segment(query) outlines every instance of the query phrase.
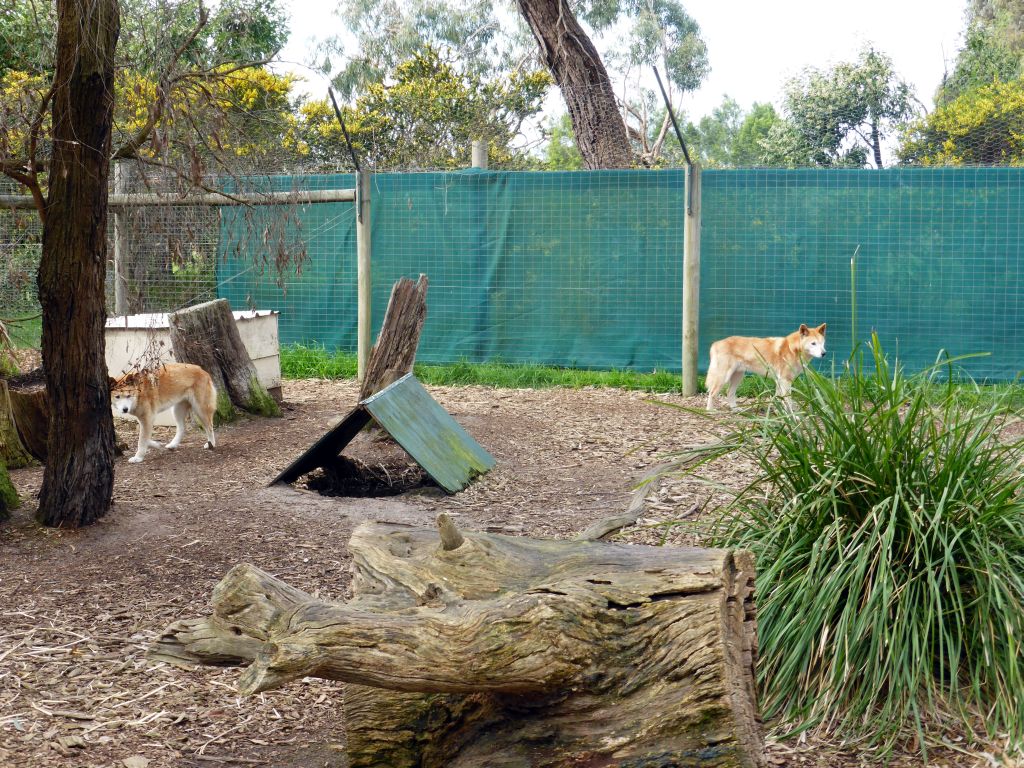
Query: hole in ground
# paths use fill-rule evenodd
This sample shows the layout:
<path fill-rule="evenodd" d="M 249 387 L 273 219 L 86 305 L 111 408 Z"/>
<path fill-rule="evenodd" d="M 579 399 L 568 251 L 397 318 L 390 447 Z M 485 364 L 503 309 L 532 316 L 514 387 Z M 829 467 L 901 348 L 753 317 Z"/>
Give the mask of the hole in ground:
<path fill-rule="evenodd" d="M 398 495 L 417 488 L 437 486 L 419 465 L 412 462 L 407 456 L 379 458 L 369 462 L 365 462 L 357 458 L 340 455 L 330 464 L 307 475 L 306 487 L 325 496 L 364 497 L 381 497 Z"/>

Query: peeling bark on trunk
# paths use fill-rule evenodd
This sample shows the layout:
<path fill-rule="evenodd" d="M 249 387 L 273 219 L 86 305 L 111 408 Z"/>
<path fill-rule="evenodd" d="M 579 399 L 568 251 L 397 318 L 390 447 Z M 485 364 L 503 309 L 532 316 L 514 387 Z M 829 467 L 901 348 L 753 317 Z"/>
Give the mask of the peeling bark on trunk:
<path fill-rule="evenodd" d="M 595 47 L 575 17 L 567 0 L 517 0 L 518 7 L 538 43 L 541 57 L 561 91 L 573 125 L 577 145 L 587 169 L 630 168 L 633 164 L 633 156 L 624 121 L 617 105 L 611 81 Z"/>
<path fill-rule="evenodd" d="M 83 3 L 76 0 L 57 0 L 58 20 L 52 108 L 53 153 L 48 178 L 49 187 L 38 276 L 39 297 L 42 308 L 42 354 L 51 415 L 47 445 L 48 456 L 41 489 L 38 519 L 44 525 L 74 527 L 90 524 L 106 513 L 111 502 L 113 486 L 114 434 L 104 349 L 107 198 L 114 92 L 114 53 L 119 32 L 119 8 L 116 0 Z"/>
<path fill-rule="evenodd" d="M 210 374 L 218 392 L 218 415 L 221 421 L 230 421 L 235 415 L 232 405 L 254 414 L 269 416 L 280 416 L 280 410 L 273 398 L 259 381 L 257 372 L 240 337 L 229 303 L 226 299 L 218 299 L 181 310 L 169 316 L 169 334 L 176 361 L 199 365 Z"/>
<path fill-rule="evenodd" d="M 248 695 L 308 676 L 343 681 L 348 753 L 352 768 L 468 768 L 472 767 L 565 768 L 572 766 L 762 766 L 762 745 L 755 698 L 756 633 L 752 593 L 754 578 L 752 557 L 746 552 L 618 545 L 596 542 L 547 541 L 459 531 L 441 515 L 441 533 L 388 524 L 363 523 L 349 542 L 354 562 L 353 599 L 346 604 L 324 603 L 249 565 L 236 566 L 213 590 L 213 616 L 172 624 L 150 650 L 151 658 L 181 664 L 245 664 L 238 688 Z"/>

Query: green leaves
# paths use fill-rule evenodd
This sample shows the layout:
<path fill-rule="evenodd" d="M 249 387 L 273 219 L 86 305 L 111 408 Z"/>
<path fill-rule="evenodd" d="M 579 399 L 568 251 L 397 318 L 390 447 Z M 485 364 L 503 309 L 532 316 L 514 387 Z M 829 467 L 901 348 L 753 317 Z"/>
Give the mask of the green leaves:
<path fill-rule="evenodd" d="M 357 152 L 377 168 L 426 169 L 464 168 L 469 166 L 472 140 L 488 141 L 491 167 L 512 168 L 523 165 L 527 159 L 511 146 L 525 120 L 538 113 L 551 80 L 545 71 L 513 72 L 501 77 L 487 79 L 477 74 L 463 72 L 429 46 L 397 66 L 385 81 L 367 85 L 352 107 L 345 107 L 345 120 Z M 306 121 L 304 132 L 314 160 L 322 156 L 327 163 L 336 156 L 339 140 L 333 112 L 315 102 L 302 108 Z"/>
<path fill-rule="evenodd" d="M 939 107 L 907 130 L 899 156 L 903 162 L 927 166 L 950 165 L 986 165 L 997 164 L 1018 166 L 1024 164 L 1024 77 L 1007 83 L 997 81 L 968 91 L 950 102 Z"/>
<path fill-rule="evenodd" d="M 888 56 L 869 47 L 864 49 L 857 61 L 841 63 L 826 71 L 811 68 L 787 84 L 785 99 L 786 121 L 773 127 L 767 142 L 766 164 L 784 166 L 861 167 L 869 161 L 879 168 L 883 163 L 882 142 L 915 113 L 912 90 L 896 73 Z"/>

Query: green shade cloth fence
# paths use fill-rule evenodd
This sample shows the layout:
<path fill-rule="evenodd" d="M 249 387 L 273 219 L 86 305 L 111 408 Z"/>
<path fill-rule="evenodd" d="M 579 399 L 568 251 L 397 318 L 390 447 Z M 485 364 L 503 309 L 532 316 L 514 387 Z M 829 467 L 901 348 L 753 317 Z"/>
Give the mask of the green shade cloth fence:
<path fill-rule="evenodd" d="M 851 258 L 859 246 L 856 264 L 857 336 L 878 331 L 885 349 L 916 371 L 933 363 L 941 349 L 952 354 L 992 353 L 962 365 L 974 377 L 1007 381 L 1024 368 L 1024 305 L 1022 265 L 1024 168 L 950 168 L 870 170 L 724 170 L 703 172 L 700 334 L 700 367 L 706 369 L 709 342 L 730 334 L 783 335 L 802 323 L 828 322 L 831 359 L 844 359 L 853 345 Z M 684 171 L 498 172 L 473 170 L 453 173 L 377 174 L 372 179 L 373 328 L 379 328 L 393 281 L 402 276 L 429 275 L 428 313 L 418 360 L 439 362 L 496 360 L 594 368 L 680 370 Z M 355 217 L 351 202 L 308 205 L 284 224 L 275 208 L 222 209 L 218 289 L 234 306 L 281 310 L 281 340 L 354 351 L 356 340 Z M 275 247 L 301 241 L 307 256 L 299 272 L 278 280 L 273 266 Z M 352 175 L 274 178 L 276 188 L 351 188 Z"/>

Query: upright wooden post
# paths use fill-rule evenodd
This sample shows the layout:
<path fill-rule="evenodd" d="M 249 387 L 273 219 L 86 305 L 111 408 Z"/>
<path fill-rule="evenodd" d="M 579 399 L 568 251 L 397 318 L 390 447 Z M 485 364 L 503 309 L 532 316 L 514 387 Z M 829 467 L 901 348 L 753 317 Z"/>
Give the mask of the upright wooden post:
<path fill-rule="evenodd" d="M 482 140 L 473 140 L 471 147 L 472 167 L 480 169 L 487 169 L 488 165 L 488 145 L 486 141 Z"/>
<path fill-rule="evenodd" d="M 371 224 L 370 220 L 371 184 L 371 173 L 365 169 L 357 173 L 356 207 L 357 263 L 357 374 L 360 381 L 364 380 L 371 349 Z"/>
<path fill-rule="evenodd" d="M 687 207 L 684 230 L 683 290 L 682 313 L 682 393 L 685 397 L 697 394 L 697 371 L 699 331 L 700 250 L 701 182 L 701 170 L 699 164 L 691 164 L 687 170 L 686 177 Z"/>
<path fill-rule="evenodd" d="M 129 314 L 126 295 L 125 262 L 128 257 L 129 245 L 129 211 L 124 207 L 116 207 L 114 211 L 114 246 L 113 269 L 114 297 L 114 311 L 116 315 L 120 316 Z M 130 161 L 120 160 L 114 163 L 113 171 L 114 177 L 114 194 L 126 194 L 129 190 Z"/>

